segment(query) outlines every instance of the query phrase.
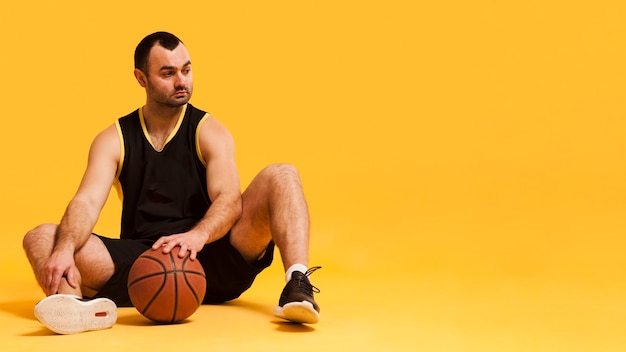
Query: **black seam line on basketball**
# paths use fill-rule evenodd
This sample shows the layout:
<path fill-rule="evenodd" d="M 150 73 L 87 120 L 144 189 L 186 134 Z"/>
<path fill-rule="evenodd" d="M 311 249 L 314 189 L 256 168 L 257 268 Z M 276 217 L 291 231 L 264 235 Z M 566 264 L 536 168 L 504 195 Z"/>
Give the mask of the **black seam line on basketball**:
<path fill-rule="evenodd" d="M 141 258 L 150 260 L 156 263 L 161 267 L 162 271 L 163 272 L 167 272 L 165 266 L 158 260 L 152 257 L 146 256 L 145 257 L 141 257 Z M 140 280 L 154 276 L 159 275 L 161 275 L 161 273 L 158 273 L 154 274 L 149 274 L 142 277 L 136 278 L 132 283 L 128 283 L 127 286 L 129 287 L 133 284 Z"/>
<path fill-rule="evenodd" d="M 204 272 L 197 271 L 193 270 L 183 270 L 181 271 L 185 274 L 193 274 L 201 276 L 205 278 L 206 278 L 206 276 Z"/>
<path fill-rule="evenodd" d="M 199 296 L 194 287 L 190 282 L 187 276 L 187 274 L 185 270 L 185 265 L 187 262 L 187 261 L 188 256 L 183 262 L 183 277 L 187 286 L 190 290 L 194 296 L 196 303 L 198 304 L 200 303 Z"/>
<path fill-rule="evenodd" d="M 141 277 L 136 278 L 136 279 L 129 283 L 128 284 L 129 289 L 132 285 L 133 285 L 142 280 L 157 276 L 160 276 L 164 274 L 168 274 L 168 272 L 157 272 L 159 273 L 148 274 Z"/>
<path fill-rule="evenodd" d="M 204 277 L 203 273 L 198 271 L 177 270 L 173 271 L 167 271 L 150 274 L 147 274 L 141 277 L 139 277 L 133 280 L 132 283 L 134 283 L 137 281 L 155 276 L 164 275 L 176 274 L 183 273 L 198 275 Z"/>
<path fill-rule="evenodd" d="M 167 276 L 164 276 L 164 278 L 162 281 L 161 285 L 158 290 L 156 290 L 152 297 L 150 299 L 148 303 L 141 312 L 143 314 L 148 311 L 152 304 L 156 299 L 163 289 L 167 281 Z"/>
<path fill-rule="evenodd" d="M 165 274 L 165 275 L 181 273 L 184 274 L 189 274 L 198 275 L 206 279 L 206 275 L 204 273 L 197 271 L 177 270 L 173 270 L 175 271 L 165 271 L 151 274 L 147 274 L 143 276 L 135 278 L 135 279 L 127 284 L 129 288 L 133 285 L 137 283 L 137 282 L 151 277 L 158 276 Z"/>
<path fill-rule="evenodd" d="M 173 275 L 174 283 L 174 306 L 172 318 L 170 322 L 171 323 L 175 322 L 176 320 L 176 316 L 178 308 L 178 284 L 177 275 Z M 169 252 L 172 266 L 176 271 L 177 269 L 176 264 L 174 256 L 172 252 Z M 184 264 L 183 267 L 184 269 Z"/>
<path fill-rule="evenodd" d="M 189 280 L 186 274 L 187 273 L 183 273 L 183 276 L 188 287 L 192 293 L 195 299 L 196 303 L 200 304 L 200 301 L 199 296 L 191 282 Z"/>
<path fill-rule="evenodd" d="M 150 299 L 146 305 L 143 310 L 140 310 L 141 314 L 145 314 L 159 295 L 165 285 L 167 281 L 167 276 L 165 276 L 159 288 Z M 161 266 L 163 273 L 166 269 L 164 265 L 158 260 L 154 258 L 146 256 L 147 257 L 143 257 L 143 258 L 151 260 Z"/>
<path fill-rule="evenodd" d="M 201 272 L 196 271 L 192 271 L 184 270 L 186 271 L 182 271 L 182 273 L 192 275 L 196 275 L 200 276 L 204 278 L 206 278 L 205 274 Z"/>

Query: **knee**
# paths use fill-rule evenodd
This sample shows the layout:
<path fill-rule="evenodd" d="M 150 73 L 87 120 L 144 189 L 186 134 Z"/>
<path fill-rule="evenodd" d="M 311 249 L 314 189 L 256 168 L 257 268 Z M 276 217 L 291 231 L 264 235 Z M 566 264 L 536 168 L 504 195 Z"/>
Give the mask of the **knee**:
<path fill-rule="evenodd" d="M 300 178 L 298 170 L 294 165 L 285 163 L 278 163 L 276 164 L 272 164 L 263 169 L 262 173 L 271 180 L 276 181 L 280 183 L 291 181 L 295 181 L 300 184 Z"/>
<path fill-rule="evenodd" d="M 57 225 L 51 224 L 43 224 L 34 228 L 26 233 L 23 239 L 22 244 L 24 249 L 28 251 L 29 247 L 30 249 L 34 243 L 39 243 L 42 241 L 48 240 L 52 240 L 56 232 Z"/>

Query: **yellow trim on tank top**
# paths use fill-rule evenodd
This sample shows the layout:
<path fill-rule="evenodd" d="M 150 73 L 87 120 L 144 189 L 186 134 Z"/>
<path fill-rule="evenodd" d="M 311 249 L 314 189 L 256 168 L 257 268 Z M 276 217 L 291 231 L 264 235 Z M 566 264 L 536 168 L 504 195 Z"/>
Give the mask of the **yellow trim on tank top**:
<path fill-rule="evenodd" d="M 120 145 L 120 153 L 117 170 L 115 176 L 115 180 L 113 185 L 117 192 L 118 198 L 123 201 L 123 191 L 121 185 L 119 181 L 119 177 L 121 173 L 125 156 L 125 151 L 123 134 L 120 125 L 119 120 L 116 120 L 115 125 L 118 134 Z"/>
<path fill-rule="evenodd" d="M 207 119 L 212 116 L 208 113 L 207 112 L 199 122 L 196 129 L 195 136 L 196 152 L 198 157 L 202 164 L 206 167 L 207 163 L 203 157 L 201 151 L 199 139 L 200 131 L 202 125 L 205 121 Z"/>
<path fill-rule="evenodd" d="M 143 107 L 139 109 L 139 116 L 141 125 L 144 135 L 154 150 L 160 153 L 170 141 L 176 134 L 180 127 L 184 118 L 187 107 L 187 104 L 185 104 L 178 119 L 175 127 L 169 135 L 165 141 L 161 150 L 158 150 L 153 143 L 149 135 L 143 114 Z"/>

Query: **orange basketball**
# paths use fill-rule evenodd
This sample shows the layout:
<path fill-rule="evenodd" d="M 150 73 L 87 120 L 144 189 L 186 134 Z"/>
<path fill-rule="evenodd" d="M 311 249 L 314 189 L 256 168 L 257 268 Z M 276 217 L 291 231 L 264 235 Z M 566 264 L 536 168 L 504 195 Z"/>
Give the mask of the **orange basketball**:
<path fill-rule="evenodd" d="M 206 278 L 204 270 L 198 260 L 191 260 L 188 255 L 182 258 L 178 256 L 180 247 L 176 247 L 169 253 L 165 254 L 160 250 L 147 249 L 135 262 L 129 271 L 128 286 L 128 292 L 132 303 L 142 315 L 158 323 L 174 323 L 182 321 L 192 315 L 201 304 L 205 294 L 206 284 Z"/>

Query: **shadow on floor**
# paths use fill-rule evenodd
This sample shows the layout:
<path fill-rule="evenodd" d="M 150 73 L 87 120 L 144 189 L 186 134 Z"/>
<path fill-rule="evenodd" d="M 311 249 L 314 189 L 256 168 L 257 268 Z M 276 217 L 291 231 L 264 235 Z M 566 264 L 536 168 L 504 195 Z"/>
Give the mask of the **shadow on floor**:
<path fill-rule="evenodd" d="M 35 304 L 36 306 L 37 301 L 33 300 L 25 300 L 23 301 L 16 301 L 0 302 L 0 310 L 14 315 L 21 318 L 35 320 L 35 317 L 33 311 Z"/>
<path fill-rule="evenodd" d="M 293 323 L 274 318 L 269 307 L 265 305 L 245 300 L 239 299 L 237 300 L 220 304 L 220 306 L 232 307 L 234 309 L 243 309 L 258 312 L 266 313 L 268 317 L 272 318 L 271 323 L 276 325 L 276 330 L 281 332 L 302 333 L 316 331 L 313 327 L 309 325 Z M 21 301 L 14 301 L 0 302 L 0 310 L 8 313 L 20 318 L 30 320 L 36 321 L 33 311 L 34 307 L 37 302 L 36 300 L 25 300 Z M 133 308 L 119 308 L 117 324 L 132 326 L 148 326 L 161 325 L 150 320 L 143 316 Z M 48 336 L 57 334 L 43 327 L 39 329 L 21 334 L 21 336 Z M 187 324 L 191 320 L 186 320 L 175 324 Z"/>

